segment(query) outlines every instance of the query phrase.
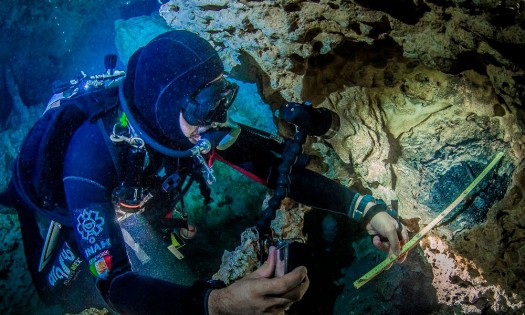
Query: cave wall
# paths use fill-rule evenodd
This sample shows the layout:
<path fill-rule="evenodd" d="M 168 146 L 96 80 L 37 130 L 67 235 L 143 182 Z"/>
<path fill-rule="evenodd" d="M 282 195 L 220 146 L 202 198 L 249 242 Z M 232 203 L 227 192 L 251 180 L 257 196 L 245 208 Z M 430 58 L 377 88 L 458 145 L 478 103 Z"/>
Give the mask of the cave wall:
<path fill-rule="evenodd" d="M 401 216 L 416 223 L 411 226 L 414 231 L 426 224 L 455 199 L 498 152 L 505 152 L 505 157 L 495 172 L 479 185 L 472 196 L 425 241 L 421 243 L 422 254 L 431 267 L 438 304 L 466 313 L 491 310 L 497 312 L 516 312 L 524 307 L 525 288 L 522 267 L 525 257 L 523 242 L 523 174 L 525 141 L 523 120 L 524 66 L 520 58 L 525 42 L 523 7 L 519 1 L 363 1 L 171 1 L 160 7 L 159 12 L 171 28 L 192 30 L 214 44 L 226 64 L 227 71 L 237 78 L 257 83 L 263 98 L 273 110 L 288 101 L 312 101 L 314 105 L 333 109 L 341 118 L 341 130 L 330 140 L 313 139 L 308 150 L 325 160 L 316 167 L 331 177 L 387 200 L 399 199 Z M 417 283 L 417 275 L 407 275 L 409 282 Z"/>

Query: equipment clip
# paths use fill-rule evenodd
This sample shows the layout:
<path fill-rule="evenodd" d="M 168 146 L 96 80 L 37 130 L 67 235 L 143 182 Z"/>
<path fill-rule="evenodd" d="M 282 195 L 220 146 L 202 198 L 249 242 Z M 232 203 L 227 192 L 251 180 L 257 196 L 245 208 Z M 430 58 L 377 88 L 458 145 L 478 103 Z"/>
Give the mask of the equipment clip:
<path fill-rule="evenodd" d="M 216 181 L 212 168 L 207 164 L 205 159 L 203 158 L 202 154 L 208 154 L 211 150 L 211 142 L 206 139 L 200 139 L 196 144 L 191 150 L 192 154 L 196 159 L 201 166 L 203 175 L 207 183 L 211 185 Z"/>
<path fill-rule="evenodd" d="M 111 141 L 116 143 L 121 142 L 125 142 L 129 144 L 133 147 L 139 149 L 143 149 L 145 146 L 145 142 L 142 138 L 133 136 L 132 131 L 128 125 L 124 127 L 119 123 L 114 125 L 112 134 L 110 136 Z M 125 135 L 130 135 L 128 136 Z"/>

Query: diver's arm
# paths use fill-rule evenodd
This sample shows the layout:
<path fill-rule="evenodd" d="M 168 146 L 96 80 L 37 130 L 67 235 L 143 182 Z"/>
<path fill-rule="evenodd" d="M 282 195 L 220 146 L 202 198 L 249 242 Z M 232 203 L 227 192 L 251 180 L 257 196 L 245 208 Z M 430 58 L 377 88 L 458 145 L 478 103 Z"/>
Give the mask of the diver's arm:
<path fill-rule="evenodd" d="M 383 204 L 378 204 L 373 196 L 367 195 L 362 195 L 340 184 L 333 181 L 322 175 L 307 169 L 294 169 L 291 174 L 290 196 L 298 202 L 319 208 L 340 213 L 345 214 L 365 228 L 369 235 L 373 235 L 373 244 L 380 250 L 397 255 L 399 255 L 401 245 L 408 242 L 408 233 L 406 228 L 403 224 L 386 212 L 387 206 Z M 400 258 L 400 263 L 404 260 Z"/>
<path fill-rule="evenodd" d="M 294 165 L 289 177 L 290 181 L 288 195 L 296 201 L 313 207 L 346 215 L 363 226 L 372 235 L 380 235 L 387 238 L 388 242 L 381 241 L 378 236 L 374 237 L 374 244 L 378 249 L 395 253 L 399 253 L 400 243 L 408 241 L 408 235 L 404 226 L 385 212 L 387 208 L 385 205 L 377 204 L 372 196 L 366 195 L 364 196 L 320 174 L 305 168 L 305 165 Z M 276 187 L 277 172 L 280 161 L 278 157 L 286 147 L 277 143 L 272 139 L 259 136 L 254 133 L 242 132 L 237 136 L 237 141 L 225 151 L 218 151 L 222 158 L 237 168 L 241 168 L 265 180 L 264 183 L 272 189 Z M 365 213 L 373 207 L 376 214 L 371 217 L 367 217 L 364 223 Z M 400 233 L 396 233 L 399 229 Z"/>
<path fill-rule="evenodd" d="M 358 193 L 320 174 L 305 168 L 305 163 L 308 159 L 303 155 L 299 160 L 303 161 L 302 165 L 296 163 L 292 168 L 289 178 L 290 182 L 289 196 L 298 202 L 314 207 L 347 215 L 358 222 L 362 216 L 354 212 L 357 207 L 356 200 L 362 196 Z M 245 173 L 249 173 L 260 179 L 270 188 L 275 189 L 278 175 L 277 171 L 281 162 L 281 156 L 286 153 L 286 146 L 272 139 L 253 132 L 242 130 L 236 137 L 236 141 L 225 150 L 219 150 L 217 153 L 223 161 L 237 169 L 242 169 Z M 375 205 L 371 201 L 370 206 Z"/>
<path fill-rule="evenodd" d="M 119 224 L 116 220 L 112 203 L 100 201 L 96 194 L 102 194 L 101 188 L 89 179 L 77 177 L 66 177 L 67 187 L 66 191 L 71 209 L 71 218 L 75 224 L 73 233 L 83 257 L 97 283 L 98 288 L 106 302 L 119 313 L 128 314 L 169 314 L 186 307 L 185 302 L 190 294 L 189 287 L 177 285 L 169 282 L 138 274 L 132 271 Z M 204 297 L 201 302 L 202 306 L 202 314 L 204 314 Z"/>
<path fill-rule="evenodd" d="M 365 228 L 370 235 L 374 235 L 373 240 L 375 247 L 383 251 L 399 255 L 400 250 L 400 246 L 408 241 L 408 235 L 406 227 L 386 212 L 387 206 L 383 204 L 378 204 L 372 196 L 368 195 L 362 195 L 340 184 L 335 182 L 324 176 L 307 169 L 294 169 L 291 174 L 290 196 L 298 202 L 306 204 L 322 209 L 345 214 Z"/>
<path fill-rule="evenodd" d="M 189 286 L 183 286 L 132 272 L 120 226 L 116 219 L 114 207 L 111 201 L 112 188 L 115 184 L 116 175 L 111 157 L 97 126 L 82 126 L 73 137 L 65 158 L 63 180 L 70 216 L 73 222 L 73 233 L 84 260 L 96 280 L 99 291 L 109 305 L 120 313 L 131 314 L 172 314 L 179 310 L 191 310 L 195 313 L 205 314 L 206 296 L 190 290 Z"/>
<path fill-rule="evenodd" d="M 173 314 L 179 311 L 183 314 L 207 314 L 209 309 L 209 314 L 253 314 L 267 311 L 283 310 L 302 297 L 309 285 L 305 267 L 300 267 L 280 278 L 273 278 L 275 263 L 275 250 L 271 251 L 270 259 L 259 269 L 225 288 L 213 290 L 200 286 L 186 287 L 132 272 L 125 250 L 124 242 L 120 228 L 115 218 L 111 203 L 99 201 L 105 193 L 103 188 L 90 178 L 66 176 L 68 199 L 72 208 L 72 218 L 76 223 L 74 234 L 85 259 L 89 264 L 90 270 L 97 279 L 97 286 L 110 306 L 120 313 L 127 314 Z"/>

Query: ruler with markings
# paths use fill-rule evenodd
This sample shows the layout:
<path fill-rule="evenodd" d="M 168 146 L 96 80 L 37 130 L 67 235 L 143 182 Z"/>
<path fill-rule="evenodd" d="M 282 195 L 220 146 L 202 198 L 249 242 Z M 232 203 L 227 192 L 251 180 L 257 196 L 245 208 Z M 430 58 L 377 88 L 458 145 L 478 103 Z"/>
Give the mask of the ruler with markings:
<path fill-rule="evenodd" d="M 421 239 L 433 228 L 447 216 L 458 204 L 464 200 L 467 196 L 483 179 L 495 166 L 504 155 L 505 153 L 499 152 L 491 162 L 457 198 L 444 210 L 431 222 L 409 240 L 402 248 L 400 252 L 400 256 L 406 253 L 418 244 Z M 353 283 L 355 288 L 358 289 L 378 275 L 392 263 L 397 260 L 398 256 L 391 254 L 383 261 L 367 273 Z"/>

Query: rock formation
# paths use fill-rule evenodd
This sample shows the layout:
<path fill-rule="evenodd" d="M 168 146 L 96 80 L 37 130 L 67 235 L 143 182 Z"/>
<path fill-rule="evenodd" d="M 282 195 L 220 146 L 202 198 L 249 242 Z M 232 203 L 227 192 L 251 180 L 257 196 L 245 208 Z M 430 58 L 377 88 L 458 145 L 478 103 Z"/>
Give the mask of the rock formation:
<path fill-rule="evenodd" d="M 523 52 L 525 41 L 523 9 L 519 1 L 416 1 L 254 1 L 182 1 L 172 0 L 161 6 L 159 12 L 171 28 L 193 30 L 214 44 L 234 78 L 257 83 L 264 100 L 274 109 L 289 101 L 312 101 L 314 105 L 328 108 L 338 113 L 341 119 L 341 131 L 327 143 L 320 139 L 310 141 L 310 150 L 327 161 L 333 161 L 332 148 L 339 160 L 331 165 L 319 165 L 331 177 L 387 200 L 398 199 L 402 216 L 407 219 L 417 219 L 419 227 L 425 225 L 452 201 L 499 151 L 505 152 L 504 160 L 489 179 L 481 183 L 472 196 L 421 245 L 432 269 L 439 305 L 447 305 L 462 312 L 516 312 L 524 307 L 525 289 L 521 271 L 525 253 L 522 249 L 523 222 L 523 173 L 525 141 L 523 120 L 524 64 L 518 52 Z M 442 276 L 450 263 L 459 271 Z M 437 259 L 438 252 L 446 252 L 449 259 Z M 343 172 L 334 172 L 334 165 L 343 166 Z"/>

